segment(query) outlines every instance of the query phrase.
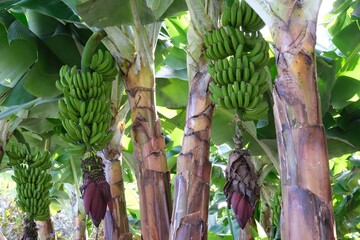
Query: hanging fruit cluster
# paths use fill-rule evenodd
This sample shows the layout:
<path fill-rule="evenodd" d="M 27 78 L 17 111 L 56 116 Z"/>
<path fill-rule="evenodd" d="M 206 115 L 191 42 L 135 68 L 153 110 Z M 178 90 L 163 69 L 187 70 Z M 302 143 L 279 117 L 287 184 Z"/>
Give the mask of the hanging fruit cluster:
<path fill-rule="evenodd" d="M 222 27 L 206 34 L 204 40 L 206 48 L 205 55 L 209 59 L 208 70 L 213 79 L 209 86 L 212 101 L 227 109 L 238 109 L 241 120 L 256 120 L 265 116 L 268 110 L 268 106 L 264 99 L 264 94 L 269 88 L 268 81 L 269 75 L 268 71 L 264 68 L 267 65 L 269 57 L 269 46 L 259 31 L 265 24 L 255 11 L 243 0 L 239 4 L 239 0 L 234 0 L 232 4 L 225 0 L 225 5 L 221 19 Z"/>
<path fill-rule="evenodd" d="M 206 48 L 205 55 L 208 59 L 208 71 L 213 80 L 209 85 L 210 97 L 213 102 L 220 105 L 226 109 L 236 109 L 240 119 L 244 121 L 253 120 L 257 120 L 265 117 L 268 111 L 268 105 L 264 98 L 264 94 L 269 88 L 268 80 L 270 77 L 266 67 L 269 57 L 269 46 L 259 31 L 265 24 L 255 11 L 243 0 L 225 0 L 221 19 L 222 27 L 206 34 L 204 40 Z M 259 188 L 256 175 L 253 164 L 251 161 L 250 152 L 243 147 L 241 132 L 241 121 L 237 120 L 236 133 L 234 138 L 235 148 L 230 154 L 226 170 L 226 174 L 227 182 L 224 188 L 224 192 L 226 196 L 229 208 L 231 205 L 236 218 L 241 228 L 245 228 L 246 224 L 253 214 L 255 206 L 259 198 Z"/>
<path fill-rule="evenodd" d="M 49 195 L 49 191 L 52 186 L 52 178 L 48 171 L 52 165 L 50 158 L 50 153 L 47 151 L 42 152 L 38 150 L 31 152 L 26 144 L 20 144 L 16 145 L 12 145 L 6 152 L 9 158 L 9 165 L 13 168 L 15 174 L 11 177 L 16 183 L 17 198 L 16 203 L 22 210 L 28 214 L 29 218 L 39 221 L 43 221 L 50 218 L 49 206 L 50 202 Z"/>
<path fill-rule="evenodd" d="M 68 151 L 72 154 L 83 154 L 87 151 L 96 151 L 104 148 L 105 144 L 112 138 L 112 133 L 109 131 L 110 127 L 111 114 L 110 109 L 111 105 L 110 103 L 111 83 L 115 78 L 118 72 L 115 62 L 109 52 L 104 52 L 99 49 L 98 53 L 94 54 L 90 69 L 86 70 L 78 70 L 76 66 L 71 68 L 65 64 L 60 70 L 60 79 L 56 83 L 56 87 L 64 93 L 64 99 L 59 101 L 59 117 L 66 132 L 61 135 L 64 141 L 72 144 Z"/>
<path fill-rule="evenodd" d="M 106 181 L 104 173 L 102 159 L 96 156 L 96 152 L 104 148 L 107 143 L 111 140 L 112 134 L 110 127 L 112 115 L 110 110 L 111 106 L 110 98 L 111 90 L 111 82 L 115 79 L 118 74 L 118 69 L 115 61 L 110 52 L 99 49 L 97 53 L 93 54 L 91 58 L 90 65 L 80 70 L 75 67 L 63 66 L 60 70 L 60 78 L 56 83 L 57 88 L 64 93 L 64 99 L 59 101 L 59 117 L 65 131 L 61 136 L 65 142 L 69 143 L 70 147 L 66 151 L 73 155 L 83 155 L 82 159 L 83 183 L 81 190 L 83 194 L 83 198 L 85 211 L 91 218 L 95 226 L 98 226 L 105 215 L 107 205 L 112 210 L 112 205 L 110 187 Z"/>

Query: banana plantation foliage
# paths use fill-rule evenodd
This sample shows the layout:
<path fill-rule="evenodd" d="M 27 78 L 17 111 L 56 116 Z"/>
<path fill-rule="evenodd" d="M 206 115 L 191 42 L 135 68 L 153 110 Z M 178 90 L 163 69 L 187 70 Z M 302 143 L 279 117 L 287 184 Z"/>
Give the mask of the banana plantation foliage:
<path fill-rule="evenodd" d="M 311 1 L 183 0 L 82 0 L 6 0 L 0 2 L 0 111 L 0 239 L 165 239 L 360 239 L 360 222 L 360 0 Z"/>

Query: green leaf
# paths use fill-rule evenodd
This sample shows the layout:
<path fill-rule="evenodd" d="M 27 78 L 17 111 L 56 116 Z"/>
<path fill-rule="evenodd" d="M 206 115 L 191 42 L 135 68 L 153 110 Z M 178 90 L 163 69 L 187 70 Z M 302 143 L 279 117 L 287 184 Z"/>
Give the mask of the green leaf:
<path fill-rule="evenodd" d="M 360 79 L 356 79 L 349 77 L 345 76 L 342 76 L 338 77 L 334 85 L 331 95 L 331 100 L 332 106 L 336 109 L 340 109 L 358 100 L 360 96 L 359 94 L 360 92 Z"/>
<path fill-rule="evenodd" d="M 0 64 L 0 84 L 10 88 L 14 87 L 30 67 L 37 59 L 37 55 L 35 46 L 31 43 L 27 41 L 21 40 L 13 40 L 9 45 L 5 28 L 0 24 L 0 57 L 1 55 Z"/>
<path fill-rule="evenodd" d="M 74 13 L 71 8 L 62 1 L 60 0 L 21 0 L 21 1 L 15 4 L 15 6 L 23 7 L 24 8 L 34 10 L 46 15 L 57 18 L 63 20 L 73 22 L 80 22 L 80 21 L 79 17 L 75 14 Z"/>
<path fill-rule="evenodd" d="M 336 35 L 334 37 L 332 40 L 336 47 L 345 55 L 349 57 L 353 52 L 358 55 L 360 48 L 360 29 L 357 22 L 354 22 L 347 26 L 341 31 Z"/>
<path fill-rule="evenodd" d="M 360 149 L 356 147 L 346 140 L 338 137 L 328 136 L 327 138 L 327 142 L 329 157 L 329 159 L 340 157 L 344 155 L 344 154 L 348 154 L 356 151 Z"/>
<path fill-rule="evenodd" d="M 170 52 L 168 56 L 166 57 L 165 62 L 168 66 L 175 70 L 183 70 L 187 68 L 186 59 L 186 52 L 180 48 L 174 47 Z"/>
<path fill-rule="evenodd" d="M 24 78 L 23 78 L 19 81 L 18 81 L 14 88 L 11 89 L 6 99 L 2 104 L 2 105 L 7 107 L 14 106 L 18 105 L 25 104 L 35 99 L 35 97 L 25 90 L 23 86 L 24 84 Z"/>
<path fill-rule="evenodd" d="M 187 11 L 187 5 L 185 0 L 174 0 L 172 4 L 166 11 L 162 16 L 161 19 L 165 19 L 166 17 L 170 17 L 176 15 L 181 12 L 186 11 Z"/>
<path fill-rule="evenodd" d="M 89 25 L 95 27 L 102 28 L 110 26 L 127 25 L 133 24 L 133 18 L 130 0 L 105 0 L 101 1 L 83 1 L 81 4 L 77 5 L 77 10 L 82 19 Z M 146 5 L 145 0 L 138 0 L 139 11 L 139 15 L 141 19 L 142 24 L 148 24 L 154 22 L 156 19 L 149 8 Z"/>
<path fill-rule="evenodd" d="M 27 118 L 22 121 L 20 125 L 21 127 L 30 131 L 41 135 L 42 134 L 50 131 L 53 129 L 53 125 L 48 122 L 47 119 L 31 118 Z"/>
<path fill-rule="evenodd" d="M 171 78 L 173 79 L 156 79 L 156 93 L 157 105 L 162 106 L 173 109 L 181 108 L 185 108 L 187 106 L 188 94 L 188 83 L 189 82 L 178 79 Z"/>
<path fill-rule="evenodd" d="M 164 66 L 157 72 L 156 73 L 156 78 L 175 78 L 179 79 L 186 80 L 188 79 L 187 74 L 187 69 L 174 70 L 174 69 L 168 66 Z"/>
<path fill-rule="evenodd" d="M 162 37 L 160 36 L 157 42 L 157 45 L 155 51 L 155 71 L 161 70 L 161 69 L 164 65 L 164 61 L 167 56 L 171 50 L 171 47 L 167 46 L 170 45 L 169 41 L 164 40 L 160 39 Z"/>
<path fill-rule="evenodd" d="M 189 23 L 187 19 L 186 18 L 187 15 L 182 15 L 178 17 L 173 17 L 165 19 L 165 23 L 167 32 L 171 39 L 171 41 L 174 45 L 175 47 L 179 48 L 184 47 L 187 43 L 187 29 L 189 25 Z"/>
<path fill-rule="evenodd" d="M 342 139 L 346 140 L 353 145 L 359 149 L 360 147 L 360 137 L 359 139 L 360 133 L 360 119 L 354 121 L 349 124 L 347 129 L 345 130 L 343 130 L 338 127 L 328 130 L 328 135 Z"/>
<path fill-rule="evenodd" d="M 39 37 L 41 38 L 50 36 L 55 33 L 56 29 L 60 24 L 60 22 L 54 18 L 29 9 L 25 10 L 27 23 L 29 30 L 30 30 Z"/>
<path fill-rule="evenodd" d="M 174 1 L 175 0 L 146 0 L 146 4 L 148 8 L 149 7 L 156 19 L 160 19 L 161 17 L 165 12 L 171 5 Z"/>
<path fill-rule="evenodd" d="M 55 87 L 55 83 L 58 79 L 59 78 L 58 74 L 48 74 L 41 72 L 41 71 L 38 64 L 35 64 L 31 69 L 24 77 L 25 81 L 24 84 L 24 88 L 35 97 L 50 98 L 56 97 L 56 96 L 60 95 L 61 92 Z"/>
<path fill-rule="evenodd" d="M 75 65 L 80 66 L 81 61 L 81 57 L 77 44 L 74 40 L 72 36 L 73 32 L 68 29 L 68 28 L 59 26 L 61 27 L 58 27 L 56 32 L 52 36 L 48 38 L 44 38 L 43 41 L 46 45 L 52 52 L 61 62 L 71 66 Z"/>
<path fill-rule="evenodd" d="M 55 119 L 58 118 L 58 101 L 56 100 L 53 101 L 45 102 L 41 104 L 39 104 L 30 109 L 28 116 L 28 118 L 37 118 L 44 119 L 51 118 Z"/>
<path fill-rule="evenodd" d="M 81 17 L 88 25 L 102 28 L 110 26 L 129 25 L 133 25 L 133 18 L 130 0 L 113 0 L 91 1 L 83 1 L 76 6 L 78 13 Z M 186 10 L 186 5 L 184 0 L 136 0 L 139 7 L 139 14 L 141 23 L 145 25 L 174 14 Z M 147 6 L 153 5 L 153 10 Z"/>
<path fill-rule="evenodd" d="M 319 94 L 320 95 L 321 105 L 322 115 L 324 116 L 328 109 L 329 109 L 330 105 L 331 94 L 336 77 L 336 70 L 335 63 L 334 61 L 330 61 L 330 63 L 326 61 L 320 56 L 316 58 L 317 70 L 318 81 L 317 82 Z"/>
<path fill-rule="evenodd" d="M 0 112 L 0 119 L 3 119 L 14 114 L 15 114 L 20 111 L 25 109 L 27 110 L 35 106 L 45 103 L 56 101 L 58 101 L 58 99 L 42 99 L 38 98 L 20 105 L 16 105 L 9 107 L 6 108 Z"/>

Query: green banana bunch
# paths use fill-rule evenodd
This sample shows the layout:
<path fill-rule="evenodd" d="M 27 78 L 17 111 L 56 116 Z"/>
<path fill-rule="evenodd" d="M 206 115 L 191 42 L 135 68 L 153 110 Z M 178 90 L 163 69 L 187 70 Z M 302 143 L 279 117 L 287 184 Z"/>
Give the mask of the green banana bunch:
<path fill-rule="evenodd" d="M 10 167 L 21 164 L 22 163 L 29 160 L 29 155 L 28 150 L 25 144 L 20 144 L 16 145 L 10 145 L 8 146 L 8 150 L 6 150 L 6 153 L 9 158 L 9 160 L 8 164 Z"/>
<path fill-rule="evenodd" d="M 269 58 L 269 46 L 259 31 L 264 25 L 264 23 L 254 10 L 244 1 L 235 0 L 230 6 L 226 0 L 224 5 L 221 22 L 223 27 L 219 28 L 207 33 L 204 38 L 204 43 L 206 48 L 204 54 L 209 59 L 208 64 L 208 71 L 214 81 L 209 86 L 212 101 L 227 109 L 239 109 L 240 117 L 244 120 L 255 120 L 265 117 L 268 110 L 268 106 L 264 99 L 263 95 L 269 88 L 268 80 L 270 79 L 270 74 L 263 68 L 267 65 Z"/>
<path fill-rule="evenodd" d="M 18 162 L 18 164 L 12 164 L 14 175 L 11 176 L 16 183 L 17 198 L 16 203 L 23 211 L 29 213 L 34 220 L 44 221 L 50 218 L 50 214 L 49 207 L 50 203 L 49 192 L 52 186 L 52 176 L 50 175 L 48 170 L 51 168 L 52 164 L 50 157 L 52 157 L 48 151 L 41 152 L 36 149 L 32 153 L 26 150 L 26 154 L 21 154 L 23 160 Z M 16 156 L 21 156 L 20 153 L 24 153 L 26 148 L 24 144 L 19 144 L 13 145 L 6 151 L 10 159 Z"/>
<path fill-rule="evenodd" d="M 256 12 L 243 0 L 239 4 L 239 1 L 235 0 L 231 6 L 228 6 L 226 1 L 224 1 L 223 12 L 221 20 L 222 26 L 229 26 L 227 25 L 233 26 L 237 28 L 242 27 L 244 31 L 248 31 L 252 32 L 257 31 L 264 27 L 265 24 Z"/>
<path fill-rule="evenodd" d="M 111 81 L 114 80 L 118 73 L 118 69 L 115 62 L 110 53 L 99 50 L 96 54 L 93 55 L 90 70 L 85 71 L 77 70 L 76 66 L 71 68 L 65 65 L 60 70 L 60 78 L 56 83 L 56 87 L 64 93 L 64 99 L 58 101 L 59 111 L 59 118 L 62 122 L 63 127 L 66 131 L 61 136 L 65 142 L 69 143 L 70 147 L 66 151 L 73 155 L 81 155 L 88 151 L 96 151 L 104 148 L 105 144 L 113 137 L 110 131 L 110 122 L 112 117 L 110 110 L 111 105 L 110 101 L 111 87 Z"/>
<path fill-rule="evenodd" d="M 109 81 L 109 82 L 113 81 L 116 77 L 118 75 L 119 71 L 117 67 L 116 62 L 108 50 L 104 52 L 100 49 L 99 48 L 98 52 L 93 55 L 90 67 L 91 70 L 98 73 L 102 75 L 104 81 Z"/>

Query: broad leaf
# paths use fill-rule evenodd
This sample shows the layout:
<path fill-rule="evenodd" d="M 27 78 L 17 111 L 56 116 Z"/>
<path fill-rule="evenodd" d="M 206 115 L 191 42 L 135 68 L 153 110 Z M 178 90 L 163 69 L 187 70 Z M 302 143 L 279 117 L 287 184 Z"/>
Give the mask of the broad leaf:
<path fill-rule="evenodd" d="M 180 79 L 166 79 L 160 78 L 162 79 L 156 79 L 156 93 L 157 105 L 162 106 L 173 109 L 183 108 L 186 107 L 188 98 L 188 82 Z"/>
<path fill-rule="evenodd" d="M 0 84 L 7 87 L 14 87 L 26 72 L 37 59 L 37 55 L 35 46 L 31 43 L 27 41 L 21 40 L 14 40 L 8 44 L 7 33 L 4 27 L 0 24 L 0 57 L 1 55 L 0 64 Z"/>
<path fill-rule="evenodd" d="M 317 70 L 318 82 L 317 80 L 318 90 L 320 95 L 321 105 L 322 115 L 325 115 L 330 106 L 330 104 L 331 94 L 336 77 L 336 70 L 335 63 L 333 62 L 326 62 L 322 57 L 318 57 L 316 58 L 317 62 Z"/>
<path fill-rule="evenodd" d="M 130 0 L 104 0 L 102 1 L 84 1 L 77 5 L 77 12 L 88 25 L 102 28 L 110 26 L 129 25 L 134 25 L 133 17 Z M 186 10 L 185 0 L 137 0 L 137 4 L 139 9 L 139 16 L 142 24 L 148 24 L 171 15 L 178 12 Z"/>
<path fill-rule="evenodd" d="M 58 101 L 58 99 L 42 99 L 38 98 L 31 101 L 26 101 L 26 103 L 19 105 L 13 105 L 9 107 L 6 108 L 0 112 L 0 119 L 3 119 L 8 117 L 21 111 L 22 110 L 28 110 L 35 106 L 45 103 L 56 101 Z"/>
<path fill-rule="evenodd" d="M 336 109 L 340 109 L 358 100 L 359 100 L 360 86 L 360 79 L 356 79 L 349 77 L 345 76 L 341 76 L 339 77 L 338 77 L 334 85 L 331 95 L 331 102 L 332 106 Z"/>
<path fill-rule="evenodd" d="M 17 6 L 37 11 L 43 14 L 63 20 L 68 21 L 75 22 L 79 22 L 79 19 L 77 15 L 75 15 L 71 8 L 64 3 L 63 1 L 59 0 L 21 0 L 21 1 L 15 4 L 15 6 Z"/>
<path fill-rule="evenodd" d="M 182 16 L 168 18 L 165 20 L 166 28 L 167 31 L 169 36 L 171 37 L 171 41 L 174 45 L 174 46 L 179 48 L 184 47 L 187 43 L 187 34 L 186 36 L 188 26 L 189 24 L 187 19 L 186 18 L 187 15 L 180 15 Z"/>
<path fill-rule="evenodd" d="M 25 105 L 31 101 L 35 99 L 35 97 L 29 93 L 29 92 L 24 89 L 24 78 L 23 78 L 19 81 L 18 81 L 16 85 L 10 90 L 6 99 L 2 104 L 2 105 L 6 107 L 10 107 L 20 105 Z M 3 115 L 5 111 L 3 111 L 0 115 Z"/>
<path fill-rule="evenodd" d="M 52 98 L 57 96 L 61 93 L 60 92 L 55 86 L 55 82 L 59 79 L 58 74 L 47 74 L 41 71 L 40 68 L 39 64 L 37 63 L 27 73 L 24 77 L 25 81 L 24 84 L 24 88 L 30 93 L 34 96 L 39 97 L 48 98 Z"/>

